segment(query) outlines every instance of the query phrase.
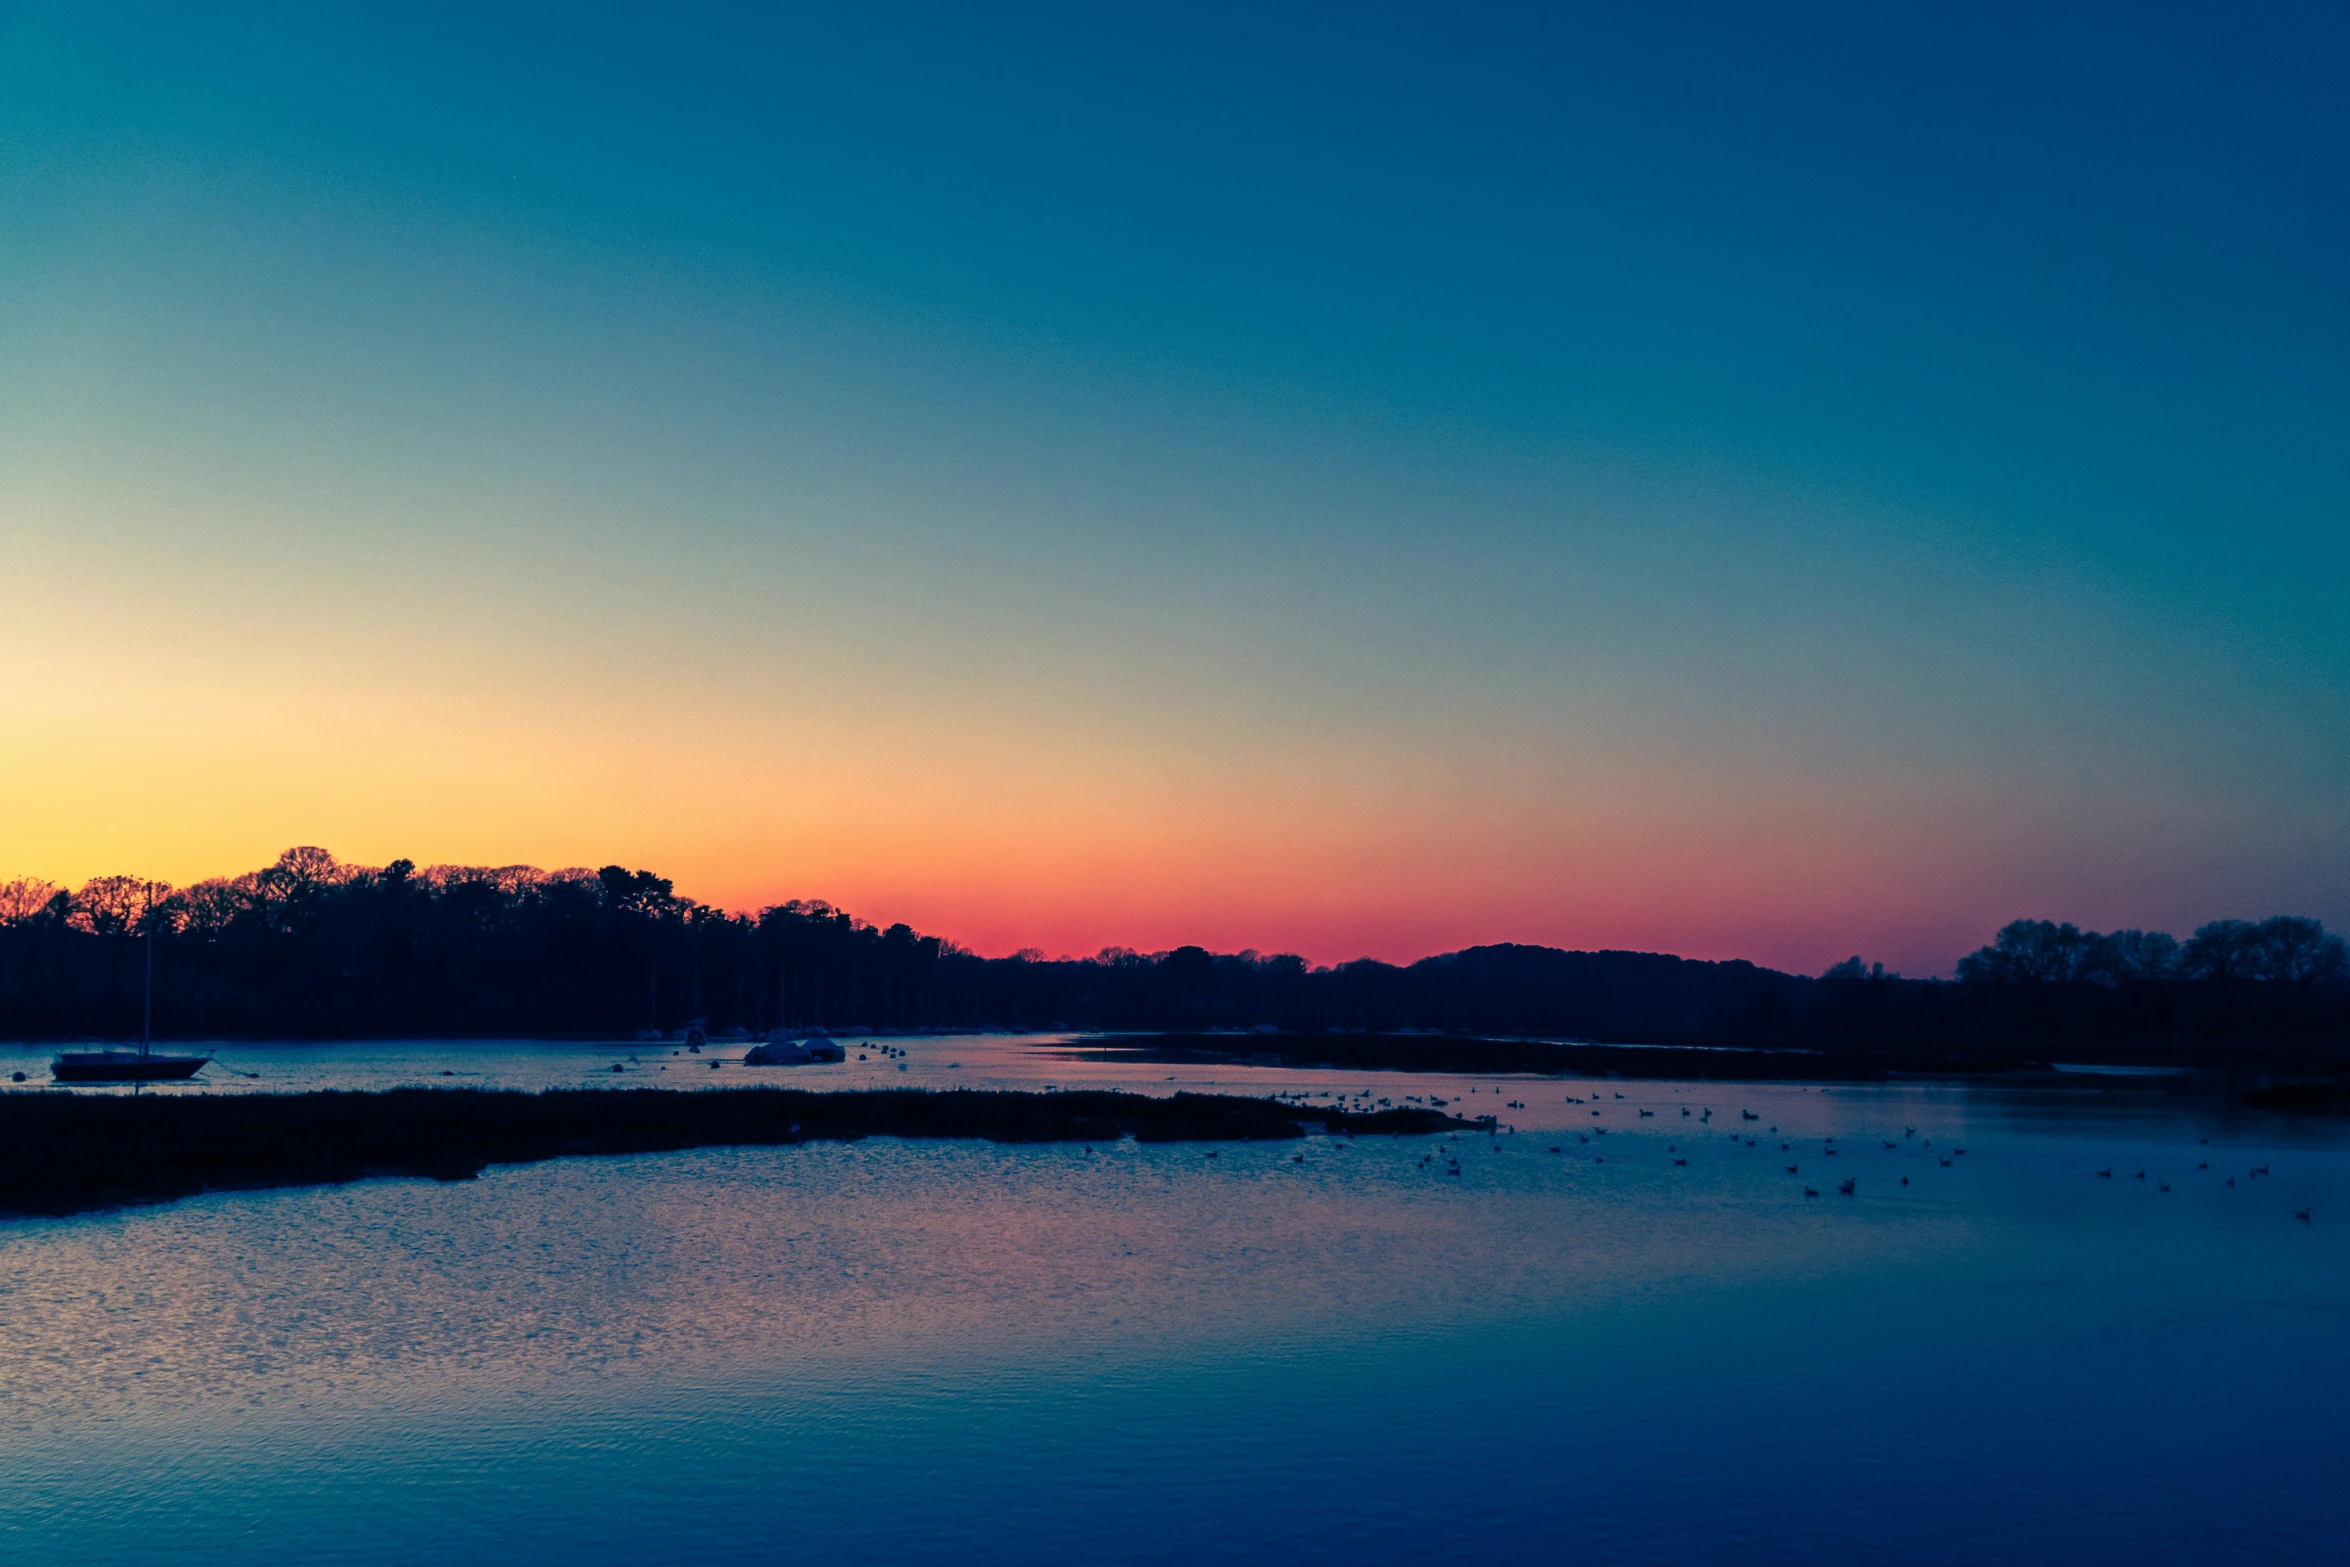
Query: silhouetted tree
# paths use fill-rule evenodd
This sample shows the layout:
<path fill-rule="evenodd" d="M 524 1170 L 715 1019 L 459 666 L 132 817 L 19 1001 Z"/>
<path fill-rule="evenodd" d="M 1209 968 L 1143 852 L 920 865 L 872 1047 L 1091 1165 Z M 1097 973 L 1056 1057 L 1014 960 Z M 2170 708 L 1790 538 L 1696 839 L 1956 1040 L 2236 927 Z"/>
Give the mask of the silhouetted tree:
<path fill-rule="evenodd" d="M 2110 933 L 2102 938 L 2106 948 L 2106 976 L 2121 984 L 2150 982 L 2170 978 L 2178 972 L 2180 948 L 2178 941 L 2167 933 L 2126 929 Z"/>
<path fill-rule="evenodd" d="M 2180 957 L 2181 971 L 2191 977 L 2215 982 L 2252 978 L 2258 963 L 2256 948 L 2256 927 L 2248 921 L 2230 919 L 2211 922 L 2199 927 L 2185 945 Z"/>
<path fill-rule="evenodd" d="M 2249 940 L 2251 970 L 2255 978 L 2301 993 L 2322 982 L 2342 980 L 2350 966 L 2342 938 L 2327 933 L 2320 922 L 2305 917 L 2277 916 L 2263 921 L 2253 928 Z"/>
<path fill-rule="evenodd" d="M 1961 981 L 2056 983 L 2083 978 L 2095 971 L 2100 956 L 2096 937 L 2069 923 L 2060 924 L 2043 920 L 2015 920 L 2001 928 L 1993 943 L 1960 960 L 1957 971 Z"/>
<path fill-rule="evenodd" d="M 73 892 L 71 920 L 76 927 L 101 936 L 119 936 L 138 930 L 156 900 L 156 890 L 140 878 L 116 875 L 92 878 Z M 168 887 L 159 891 L 168 895 Z"/>
<path fill-rule="evenodd" d="M 63 890 L 54 884 L 38 878 L 17 878 L 0 884 L 0 926 L 15 926 L 25 924 L 39 916 Z"/>
<path fill-rule="evenodd" d="M 175 1036 L 626 1036 L 704 1016 L 713 1031 L 783 1026 L 1435 1031 L 1630 1042 L 1784 1042 L 1924 1051 L 1967 1041 L 2061 1041 L 2068 1053 L 2146 1041 L 2285 1040 L 2350 1044 L 2350 966 L 2340 940 L 2302 917 L 2206 924 L 2184 948 L 2162 932 L 2097 933 L 2050 921 L 2015 921 L 1960 964 L 1961 984 L 1908 980 L 1852 957 L 1815 980 L 1740 963 L 1497 943 L 1400 965 L 1365 959 L 1318 969 L 1296 955 L 1107 949 L 1087 958 L 1051 958 L 1037 948 L 990 960 L 899 923 L 880 929 L 820 900 L 793 900 L 740 916 L 679 896 L 671 882 L 646 870 L 345 864 L 306 846 L 260 870 L 172 891 L 129 878 L 98 878 L 72 893 L 29 879 L 0 886 L 0 1036 L 52 1038 L 135 1031 L 140 990 L 129 938 L 151 919 L 156 933 L 157 1025 Z"/>

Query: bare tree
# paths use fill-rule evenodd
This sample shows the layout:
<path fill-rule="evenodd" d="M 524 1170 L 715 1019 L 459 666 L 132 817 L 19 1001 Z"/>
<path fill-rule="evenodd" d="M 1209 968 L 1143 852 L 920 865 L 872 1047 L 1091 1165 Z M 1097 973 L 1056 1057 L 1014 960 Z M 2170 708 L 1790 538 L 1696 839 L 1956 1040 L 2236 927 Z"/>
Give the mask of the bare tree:
<path fill-rule="evenodd" d="M 143 929 L 145 920 L 157 901 L 171 889 L 136 877 L 116 875 L 92 878 L 73 893 L 71 921 L 77 928 L 103 936 L 125 935 Z"/>
<path fill-rule="evenodd" d="M 2122 983 L 2158 980 L 2173 976 L 2178 970 L 2180 945 L 2175 938 L 2164 932 L 2127 929 L 2113 932 L 2103 937 L 2113 978 Z"/>
<path fill-rule="evenodd" d="M 272 928 L 285 929 L 297 923 L 323 892 L 342 884 L 349 875 L 324 848 L 301 846 L 286 850 L 274 865 L 258 873 L 254 879 L 255 906 Z"/>
<path fill-rule="evenodd" d="M 2068 923 L 2017 919 L 2002 927 L 1992 944 L 1960 960 L 1957 972 L 1962 981 L 2061 982 L 2089 977 L 2103 966 L 2102 938 Z"/>
<path fill-rule="evenodd" d="M 55 884 L 39 878 L 18 878 L 0 884 L 0 926 L 15 925 L 27 922 L 40 914 L 63 889 Z"/>
<path fill-rule="evenodd" d="M 284 851 L 272 869 L 288 880 L 305 885 L 332 885 L 345 879 L 345 871 L 330 852 L 316 846 L 299 846 Z"/>
<path fill-rule="evenodd" d="M 228 930 L 238 918 L 254 910 L 258 902 L 258 874 L 249 872 L 237 877 L 208 879 L 193 885 L 175 896 L 184 928 L 204 937 L 217 937 Z"/>
<path fill-rule="evenodd" d="M 2255 940 L 2256 927 L 2248 921 L 2230 919 L 2210 922 L 2197 929 L 2181 952 L 2181 967 L 2189 976 L 2211 980 L 2250 979 L 2256 971 Z"/>
<path fill-rule="evenodd" d="M 2342 938 L 2327 933 L 2320 921 L 2306 917 L 2276 916 L 2253 927 L 2248 943 L 2251 969 L 2256 978 L 2296 990 L 2305 989 L 2321 981 L 2342 978 L 2350 964 Z"/>

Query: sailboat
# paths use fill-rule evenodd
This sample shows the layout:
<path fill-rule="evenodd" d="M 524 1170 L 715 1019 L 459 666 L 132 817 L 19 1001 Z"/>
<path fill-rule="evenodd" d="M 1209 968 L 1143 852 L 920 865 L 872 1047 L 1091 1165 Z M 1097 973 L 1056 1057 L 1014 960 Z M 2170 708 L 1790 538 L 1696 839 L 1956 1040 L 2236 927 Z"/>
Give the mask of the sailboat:
<path fill-rule="evenodd" d="M 189 1080 L 213 1059 L 210 1055 L 195 1057 L 159 1055 L 152 1052 L 152 1017 L 154 926 L 150 917 L 145 935 L 145 993 L 142 1018 L 142 1035 L 138 1050 L 118 1049 L 81 1052 L 61 1052 L 52 1062 L 52 1077 L 59 1082 L 104 1083 Z"/>

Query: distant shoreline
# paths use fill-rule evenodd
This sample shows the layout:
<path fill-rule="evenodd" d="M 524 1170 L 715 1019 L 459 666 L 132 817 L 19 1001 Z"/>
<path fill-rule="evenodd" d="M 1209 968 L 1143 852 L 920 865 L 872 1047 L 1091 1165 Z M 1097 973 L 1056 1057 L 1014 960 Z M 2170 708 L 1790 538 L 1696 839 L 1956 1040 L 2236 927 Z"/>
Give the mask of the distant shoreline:
<path fill-rule="evenodd" d="M 1368 959 L 1318 966 L 1293 953 L 1104 950 L 1091 957 L 982 956 L 900 924 L 878 927 L 822 902 L 789 901 L 741 915 L 694 902 L 648 871 L 343 864 L 318 847 L 297 847 L 270 867 L 177 890 L 127 877 L 99 877 L 74 890 L 26 878 L 0 884 L 0 1034 L 23 1039 L 137 1038 L 151 1026 L 176 1039 L 490 1038 L 633 1039 L 699 1026 L 712 1038 L 820 1026 L 837 1030 L 1276 1031 L 1301 1035 L 1440 1033 L 1473 1038 L 1840 1051 L 1853 1058 L 1974 1071 L 1974 1058 L 2021 1055 L 2106 1063 L 2329 1057 L 2350 1066 L 2350 945 L 2299 916 L 2207 922 L 2184 943 L 2160 931 L 2095 932 L 2041 920 L 2010 921 L 1989 945 L 1958 960 L 1956 981 L 1908 979 L 1852 957 L 1815 976 L 1664 953 L 1487 943 L 1398 965 Z"/>
<path fill-rule="evenodd" d="M 2233 1042 L 2103 1049 L 2072 1044 L 2054 1050 L 2042 1043 L 1904 1043 L 1824 1041 L 1806 1045 L 1702 1040 L 1568 1041 L 1431 1033 L 1191 1033 L 1085 1034 L 1100 1059 L 1265 1065 L 1301 1069 L 1515 1073 L 1592 1078 L 1815 1082 L 1870 1082 L 1904 1078 L 2063 1077 L 2060 1066 L 2148 1072 L 2279 1072 L 2326 1077 L 2350 1076 L 2350 1051 L 2317 1047 L 2252 1048 Z"/>
<path fill-rule="evenodd" d="M 2350 1044 L 2221 1039 L 2102 1042 L 2032 1038 L 1925 1040 L 1831 1038 L 1764 1041 L 1707 1037 L 1562 1038 L 1435 1030 L 1110 1030 L 1083 1027 L 994 1025 L 969 1027 L 841 1028 L 832 1037 L 844 1041 L 991 1036 L 1062 1036 L 1090 1059 L 1363 1071 L 1518 1073 L 1560 1077 L 1815 1082 L 1872 1082 L 1903 1078 L 2057 1077 L 2074 1068 L 2085 1075 L 2220 1073 L 2350 1081 Z M 607 1045 L 616 1049 L 664 1049 L 683 1043 L 683 1035 L 652 1041 L 603 1035 L 546 1033 L 156 1037 L 157 1044 L 174 1049 L 341 1044 Z M 120 1041 L 51 1038 L 0 1040 L 0 1048 L 34 1051 L 92 1048 Z M 708 1049 L 747 1049 L 756 1035 L 709 1035 Z"/>
<path fill-rule="evenodd" d="M 418 1088 L 372 1093 L 108 1096 L 45 1092 L 0 1095 L 0 1216 L 51 1217 L 169 1201 L 214 1192 L 346 1183 L 371 1178 L 471 1179 L 491 1165 L 720 1146 L 771 1146 L 872 1137 L 973 1138 L 1009 1144 L 1295 1140 L 1310 1127 L 1338 1135 L 1418 1135 L 1483 1128 L 1434 1110 L 1410 1108 L 1355 1113 L 1244 1097 L 1186 1094 L 1155 1097 L 1108 1091 L 1018 1092 L 895 1090 L 825 1092 L 770 1088 L 707 1090 L 601 1089 L 542 1092 Z"/>

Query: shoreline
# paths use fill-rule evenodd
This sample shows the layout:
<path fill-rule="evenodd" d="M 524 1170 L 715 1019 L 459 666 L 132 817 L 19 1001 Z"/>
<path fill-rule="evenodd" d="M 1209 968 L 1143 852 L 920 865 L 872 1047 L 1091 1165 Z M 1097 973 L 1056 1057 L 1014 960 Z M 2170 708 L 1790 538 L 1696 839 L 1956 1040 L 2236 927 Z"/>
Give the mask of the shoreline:
<path fill-rule="evenodd" d="M 954 1038 L 1055 1038 L 1100 1059 L 1255 1064 L 1353 1071 L 1522 1071 L 1539 1076 L 1625 1076 L 1630 1079 L 1716 1076 L 1752 1081 L 1875 1081 L 1902 1076 L 1969 1078 L 2077 1069 L 2092 1071 L 2271 1071 L 2350 1078 L 2350 1039 L 2317 1043 L 2254 1036 L 2183 1041 L 2068 1041 L 2064 1038 L 1786 1038 L 1660 1034 L 1567 1037 L 1556 1034 L 1488 1034 L 1430 1029 L 1108 1029 L 1091 1027 L 1010 1027 L 836 1030 L 833 1041 L 950 1041 Z M 155 1034 L 156 1050 L 228 1050 L 316 1045 L 609 1045 L 617 1050 L 660 1050 L 684 1043 L 684 1034 L 656 1040 L 590 1034 Z M 28 1052 L 122 1048 L 121 1039 L 96 1036 L 0 1037 L 0 1049 Z M 748 1048 L 760 1036 L 728 1033 L 706 1036 L 709 1050 Z"/>
<path fill-rule="evenodd" d="M 1653 1034 L 1624 1038 L 1411 1030 L 1173 1030 L 1003 1026 L 986 1028 L 840 1029 L 830 1036 L 840 1042 L 999 1037 L 1053 1038 L 1080 1059 L 1273 1066 L 1322 1070 L 1531 1074 L 1541 1076 L 1811 1082 L 1867 1082 L 1906 1078 L 1976 1079 L 2005 1076 L 2245 1073 L 2350 1082 L 2350 1043 L 2240 1039 L 2093 1041 L 2037 1038 L 1987 1039 L 1754 1038 Z M 444 1035 L 156 1036 L 156 1047 L 172 1051 L 348 1044 L 608 1046 L 617 1049 L 668 1049 L 683 1038 L 654 1041 L 597 1035 L 464 1033 Z M 0 1051 L 46 1052 L 121 1046 L 119 1039 L 0 1039 Z M 728 1050 L 756 1043 L 756 1034 L 710 1034 L 706 1048 Z"/>
<path fill-rule="evenodd" d="M 1310 1127 L 1336 1135 L 1419 1135 L 1486 1128 L 1428 1108 L 1353 1112 L 1237 1096 L 1182 1094 L 1161 1098 L 1098 1089 L 1047 1092 L 899 1089 L 832 1092 L 749 1086 L 735 1089 L 557 1089 L 538 1093 L 453 1087 L 212 1097 L 0 1094 L 0 1218 L 56 1217 L 167 1202 L 212 1192 L 339 1184 L 374 1178 L 473 1179 L 490 1165 L 726 1146 L 777 1146 L 872 1137 L 971 1138 L 1003 1143 L 1222 1142 L 1296 1139 Z"/>
<path fill-rule="evenodd" d="M 1234 1064 L 1318 1070 L 1527 1074 L 1548 1077 L 1812 1083 L 1867 1083 L 1909 1078 L 1961 1080 L 2165 1079 L 2204 1073 L 2260 1073 L 2336 1079 L 2350 1078 L 2350 1050 L 2328 1049 L 2293 1051 L 2215 1046 L 2192 1050 L 2115 1049 L 2074 1046 L 1963 1044 L 1902 1047 L 1827 1041 L 1807 1043 L 1562 1040 L 1431 1033 L 1103 1033 L 1075 1035 L 1071 1052 L 1087 1059 L 1185 1064 Z"/>

